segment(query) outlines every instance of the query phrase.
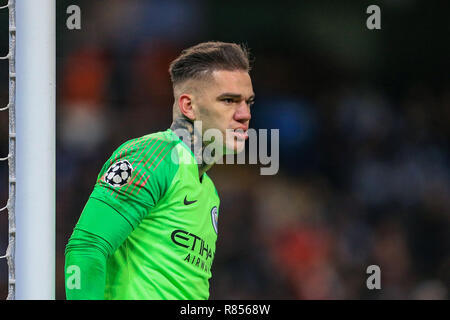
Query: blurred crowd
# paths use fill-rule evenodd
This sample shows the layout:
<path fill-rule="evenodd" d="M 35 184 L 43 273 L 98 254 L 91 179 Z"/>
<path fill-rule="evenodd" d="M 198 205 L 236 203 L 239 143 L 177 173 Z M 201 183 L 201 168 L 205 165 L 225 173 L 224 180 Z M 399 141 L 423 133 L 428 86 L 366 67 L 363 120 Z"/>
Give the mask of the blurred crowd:
<path fill-rule="evenodd" d="M 450 133 L 450 81 L 437 86 L 427 81 L 404 81 L 394 95 L 388 86 L 341 75 L 327 57 L 267 48 L 255 41 L 253 79 L 256 101 L 252 111 L 251 128 L 280 129 L 280 170 L 276 176 L 259 175 L 260 165 L 217 165 L 208 172 L 215 183 L 221 199 L 219 218 L 219 234 L 211 284 L 211 299 L 448 299 L 450 294 L 450 165 L 448 148 Z M 83 30 L 77 36 L 66 30 L 59 35 L 57 119 L 57 299 L 64 299 L 64 248 L 95 182 L 103 163 L 121 142 L 149 133 L 167 129 L 171 124 L 173 97 L 167 69 L 170 62 L 186 47 L 215 37 L 206 31 L 205 6 L 202 1 L 148 1 L 111 1 L 108 12 L 102 11 L 102 5 L 87 4 Z M 366 268 L 377 264 L 381 270 L 381 290 L 368 290 Z M 6 263 L 0 262 L 0 290 L 6 297 Z M 0 184 L 1 200 L 7 199 L 7 182 Z M 6 139 L 1 139 L 0 156 L 7 153 Z M 7 168 L 1 165 L 0 181 L 7 179 Z M 2 118 L 0 134 L 7 135 L 6 121 Z M 6 249 L 6 236 L 1 237 L 0 251 Z M 7 220 L 0 216 L 3 236 Z"/>

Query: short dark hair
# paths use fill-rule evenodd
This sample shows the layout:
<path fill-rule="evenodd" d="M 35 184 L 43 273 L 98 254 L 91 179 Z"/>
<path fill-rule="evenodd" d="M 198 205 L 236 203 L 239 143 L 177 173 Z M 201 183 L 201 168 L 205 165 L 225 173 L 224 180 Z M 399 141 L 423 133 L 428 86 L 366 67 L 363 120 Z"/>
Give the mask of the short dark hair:
<path fill-rule="evenodd" d="M 189 79 L 198 79 L 208 75 L 217 70 L 225 70 L 229 71 L 242 70 L 248 72 L 250 71 L 249 52 L 246 46 L 233 43 L 229 43 L 216 41 L 210 41 L 201 43 L 186 49 L 170 64 L 169 71 L 172 82 L 174 86 Z"/>

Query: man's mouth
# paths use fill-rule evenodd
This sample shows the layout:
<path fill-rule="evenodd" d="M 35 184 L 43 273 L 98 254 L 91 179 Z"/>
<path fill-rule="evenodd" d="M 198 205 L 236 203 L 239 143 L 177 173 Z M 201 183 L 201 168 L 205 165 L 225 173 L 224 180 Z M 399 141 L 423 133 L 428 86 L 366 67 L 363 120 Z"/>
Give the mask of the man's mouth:
<path fill-rule="evenodd" d="M 244 140 L 248 139 L 248 130 L 236 129 L 237 130 L 233 130 L 233 135 L 239 140 Z"/>

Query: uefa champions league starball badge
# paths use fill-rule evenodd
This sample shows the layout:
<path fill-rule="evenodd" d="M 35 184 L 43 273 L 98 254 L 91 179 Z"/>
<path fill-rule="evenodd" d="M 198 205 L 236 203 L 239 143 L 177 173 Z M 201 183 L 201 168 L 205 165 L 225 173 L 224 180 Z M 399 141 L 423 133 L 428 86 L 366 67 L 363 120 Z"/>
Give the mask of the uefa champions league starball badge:
<path fill-rule="evenodd" d="M 133 169 L 130 163 L 126 160 L 122 160 L 115 163 L 109 168 L 105 176 L 104 181 L 114 187 L 119 187 L 124 185 L 130 180 Z"/>

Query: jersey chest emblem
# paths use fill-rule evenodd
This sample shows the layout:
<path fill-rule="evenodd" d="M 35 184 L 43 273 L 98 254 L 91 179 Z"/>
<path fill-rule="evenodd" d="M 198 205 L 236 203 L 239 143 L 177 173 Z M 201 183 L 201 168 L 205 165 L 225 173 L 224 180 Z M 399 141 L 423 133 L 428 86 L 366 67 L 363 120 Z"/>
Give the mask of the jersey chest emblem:
<path fill-rule="evenodd" d="M 211 218 L 214 229 L 217 235 L 218 231 L 218 211 L 216 206 L 214 206 L 211 210 Z"/>

